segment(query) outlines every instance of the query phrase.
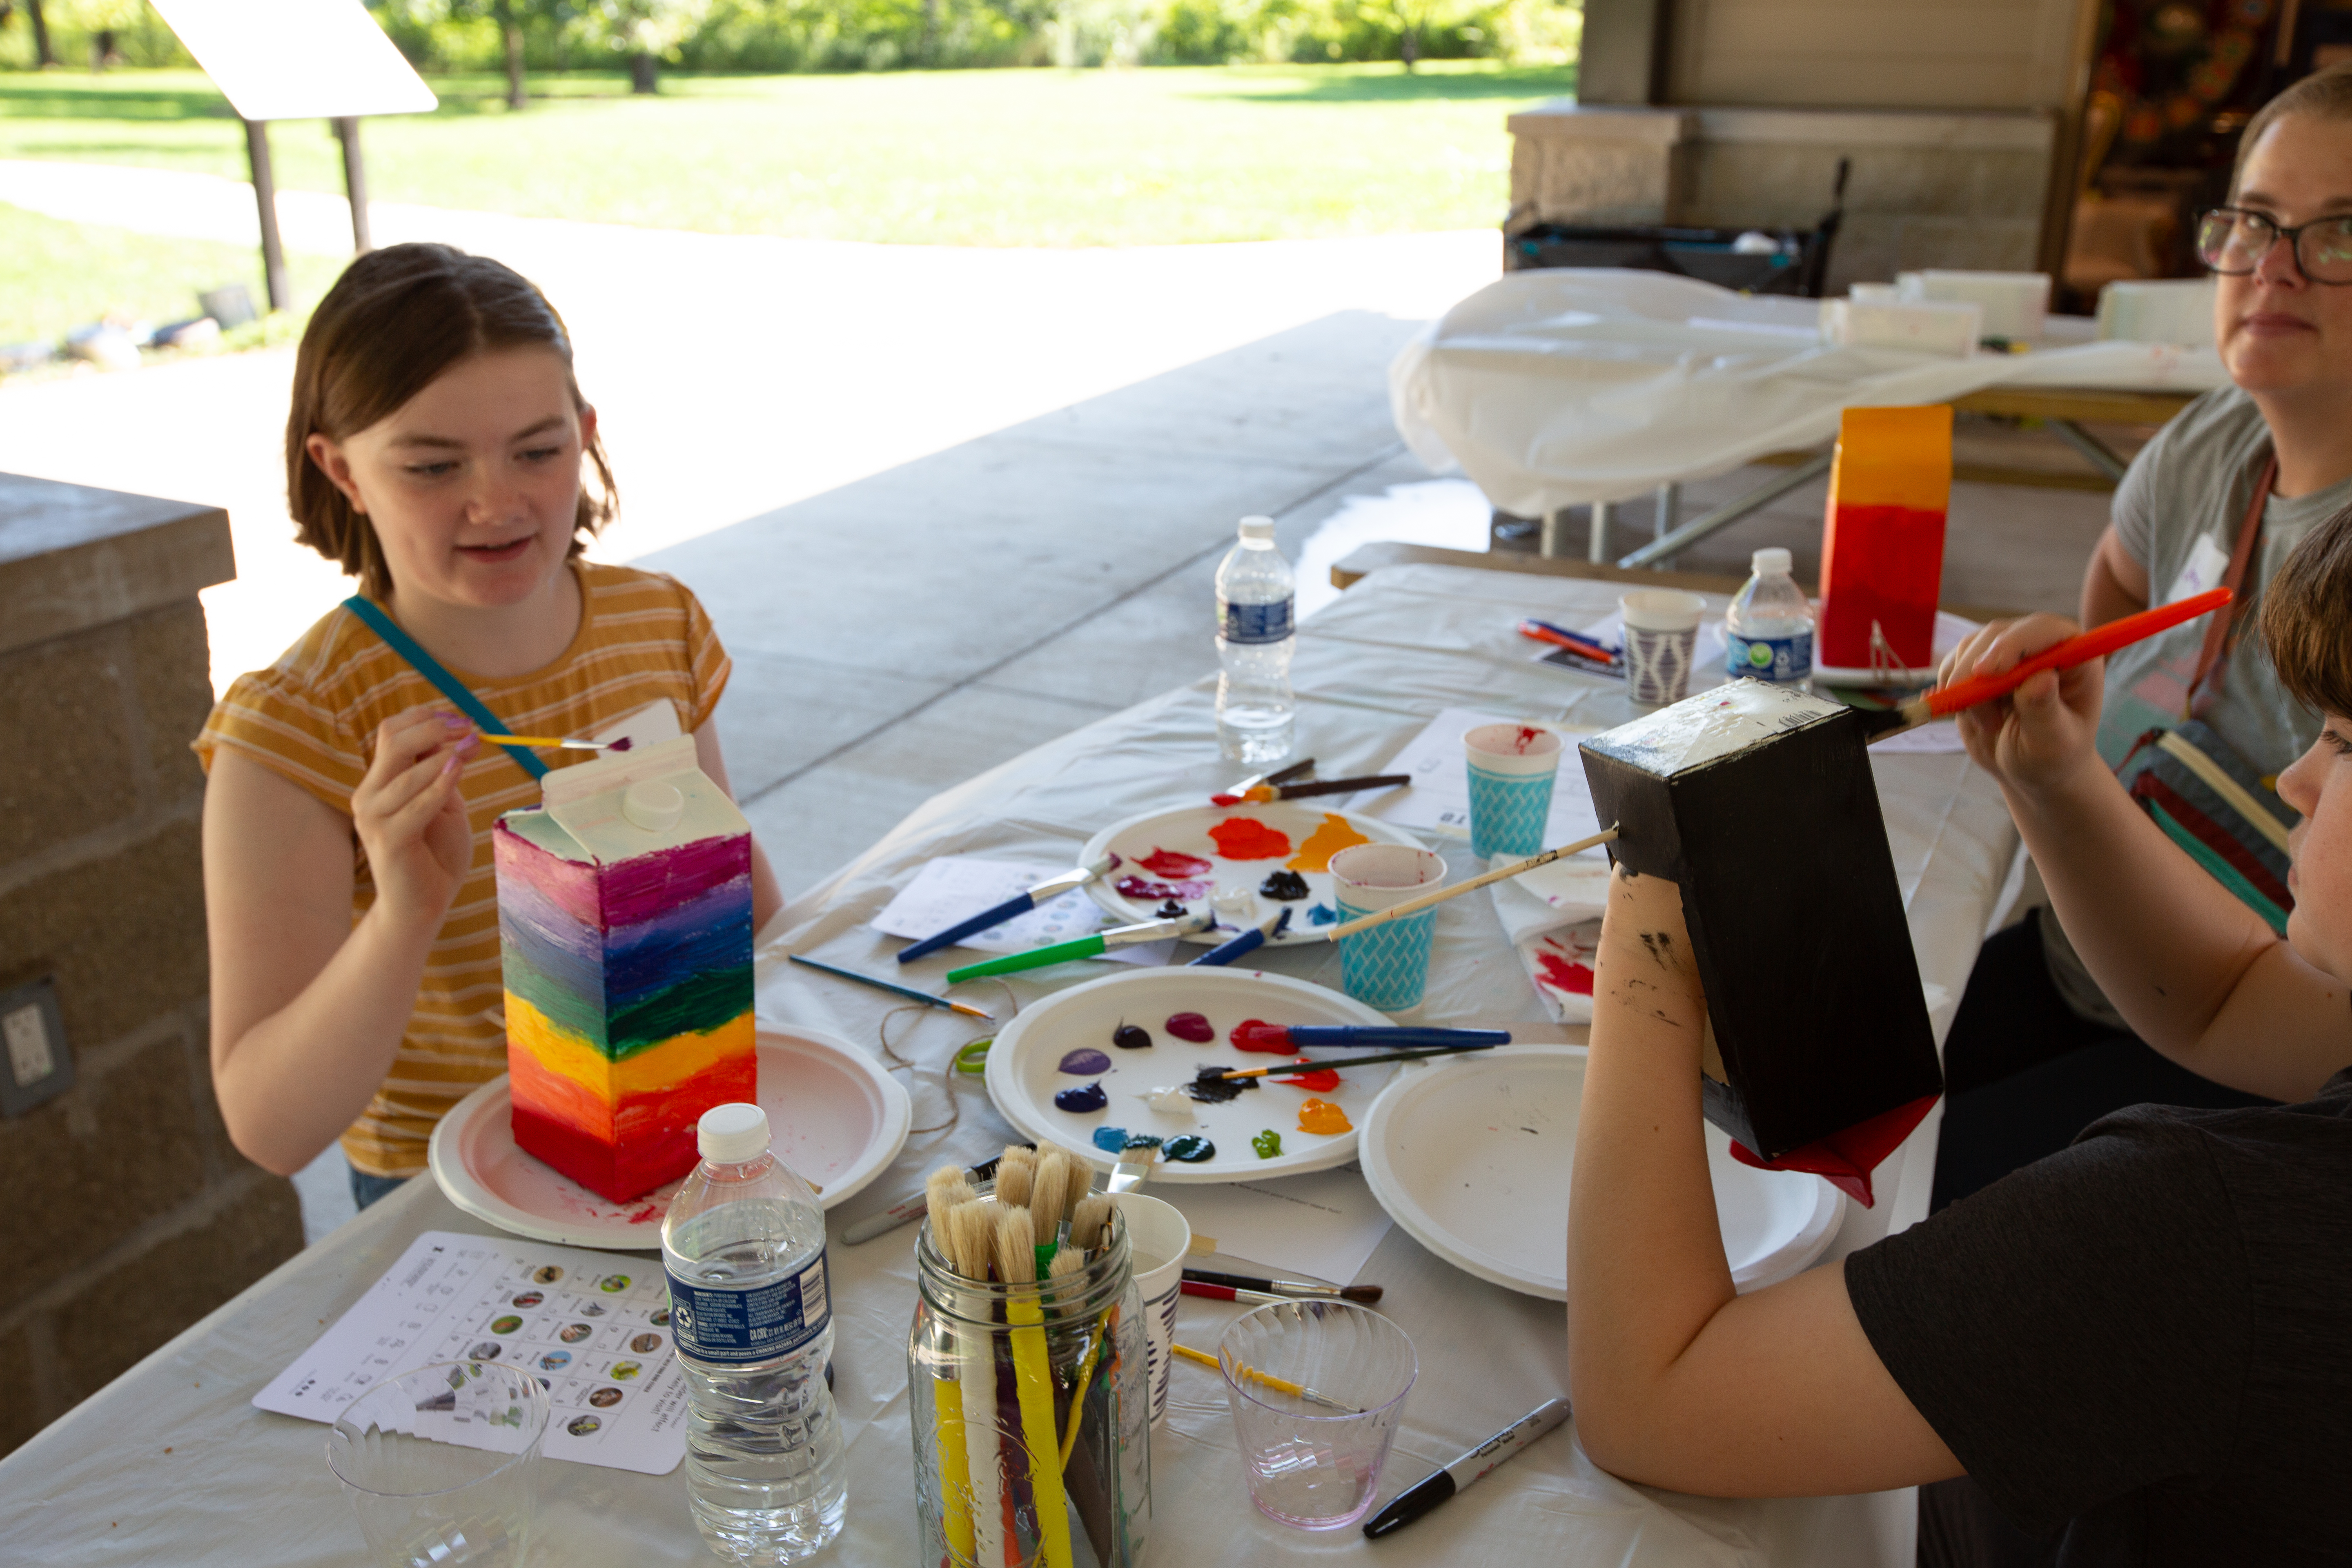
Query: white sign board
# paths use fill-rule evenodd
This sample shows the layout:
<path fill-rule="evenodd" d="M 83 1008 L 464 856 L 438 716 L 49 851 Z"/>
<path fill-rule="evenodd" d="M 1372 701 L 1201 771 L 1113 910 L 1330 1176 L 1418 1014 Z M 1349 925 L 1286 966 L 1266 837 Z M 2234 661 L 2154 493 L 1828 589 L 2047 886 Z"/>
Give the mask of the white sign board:
<path fill-rule="evenodd" d="M 254 121 L 358 117 L 432 111 L 438 100 L 357 0 L 151 0 L 155 9 L 244 120 Z"/>

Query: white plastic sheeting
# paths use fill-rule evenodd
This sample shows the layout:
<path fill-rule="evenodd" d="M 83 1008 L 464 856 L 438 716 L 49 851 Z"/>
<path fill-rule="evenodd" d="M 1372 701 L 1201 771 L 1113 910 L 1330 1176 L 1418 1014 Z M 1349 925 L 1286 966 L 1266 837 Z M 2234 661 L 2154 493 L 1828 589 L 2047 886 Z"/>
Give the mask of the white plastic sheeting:
<path fill-rule="evenodd" d="M 324 1427 L 251 1409 L 249 1397 L 429 1228 L 481 1230 L 425 1181 L 412 1184 L 289 1262 L 0 1462 L 0 1533 L 9 1561 L 69 1565 L 152 1561 L 194 1568 L 279 1568 L 359 1561 L 358 1528 L 321 1457 Z M 968 852 L 1069 862 L 1096 827 L 1153 806 L 1202 800 L 1237 771 L 1216 760 L 1211 685 L 1202 682 L 1097 721 L 935 797 L 796 909 L 761 953 L 758 1010 L 874 1047 L 881 1026 L 908 1062 L 919 1130 L 946 1121 L 943 1076 L 950 1054 L 984 1026 L 783 964 L 785 950 L 893 976 L 899 945 L 867 924 L 929 858 Z M 1301 748 L 1328 777 L 1373 772 L 1447 705 L 1601 729 L 1627 718 L 1621 685 L 1533 663 L 1513 624 L 1521 614 L 1589 625 L 1614 604 L 1604 584 L 1418 565 L 1377 573 L 1303 626 L 1296 665 Z M 1763 1501 L 1682 1497 L 1623 1484 L 1586 1459 L 1570 1428 L 1551 1436 L 1378 1551 L 1386 1568 L 1475 1563 L 1909 1568 L 1911 1494 Z M 1562 1309 L 1461 1273 L 1392 1228 L 1360 1277 L 1387 1287 L 1381 1309 L 1413 1338 L 1422 1367 L 1381 1489 L 1389 1496 L 1566 1385 Z M 837 1385 L 849 1466 L 847 1527 L 828 1562 L 911 1565 L 916 1545 L 904 1347 L 913 1306 L 912 1227 L 832 1254 Z M 1997 793 L 1961 754 L 1879 757 L 1874 767 L 1922 972 L 1958 997 L 2017 840 Z M 1355 1531 L 1315 1539 L 1273 1525 L 1247 1505 L 1230 1417 L 1215 1374 L 1180 1365 L 1153 1451 L 1155 1563 L 1260 1563 L 1363 1552 Z M 688 1518 L 685 1480 L 550 1462 L 541 1479 L 540 1562 L 579 1567 L 709 1563 Z M 1486 893 L 1440 907 L 1427 1023 L 1535 1024 L 1545 1016 Z M 837 1227 L 914 1189 L 941 1162 L 982 1159 L 1008 1139 L 976 1078 L 954 1079 L 960 1124 L 911 1138 L 893 1169 L 834 1218 Z M 1881 1170 L 1877 1209 L 1850 1205 L 1832 1258 L 1926 1214 L 1937 1121 L 1933 1117 Z M 1102 973 L 1080 963 L 964 992 L 997 1012 Z M 1186 1298 L 1177 1325 L 1183 1342 L 1212 1347 L 1235 1308 Z M 1337 954 L 1323 948 L 1277 951 L 1265 967 L 1337 985 Z M 906 979 L 933 988 L 960 958 L 952 950 L 908 966 Z M 1459 840 L 1441 844 L 1455 880 L 1476 869 Z"/>
<path fill-rule="evenodd" d="M 1459 303 L 1402 350 L 1389 374 L 1395 426 L 1417 457 L 1442 472 L 1458 464 L 1499 510 L 1531 518 L 1570 505 L 1629 500 L 1669 482 L 1704 479 L 1768 453 L 1813 447 L 1834 437 L 1843 407 L 1938 404 L 1994 385 L 2204 392 L 2227 381 L 2213 349 L 2110 341 L 1958 359 L 1894 348 L 1833 347 L 1820 341 L 1817 301 L 1747 296 L 1666 273 L 1614 269 L 1538 269 L 1509 274 Z"/>

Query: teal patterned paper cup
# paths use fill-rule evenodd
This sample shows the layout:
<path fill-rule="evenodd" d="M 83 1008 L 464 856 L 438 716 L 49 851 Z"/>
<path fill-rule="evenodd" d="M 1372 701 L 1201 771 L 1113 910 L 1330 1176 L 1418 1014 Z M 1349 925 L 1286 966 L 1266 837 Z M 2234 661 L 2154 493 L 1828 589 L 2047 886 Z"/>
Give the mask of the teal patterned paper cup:
<path fill-rule="evenodd" d="M 1378 1010 L 1395 1014 L 1420 1005 L 1426 987 L 1436 910 L 1433 908 L 1371 927 L 1339 940 L 1342 984 L 1347 994 Z M 1370 844 L 1349 847 L 1334 855 L 1329 863 L 1341 921 L 1382 910 L 1443 885 L 1445 876 L 1444 861 L 1433 851 L 1402 845 Z"/>
<path fill-rule="evenodd" d="M 1465 733 L 1473 854 L 1480 858 L 1521 858 L 1540 852 L 1563 745 L 1558 733 L 1533 726 L 1501 723 L 1475 727 Z"/>

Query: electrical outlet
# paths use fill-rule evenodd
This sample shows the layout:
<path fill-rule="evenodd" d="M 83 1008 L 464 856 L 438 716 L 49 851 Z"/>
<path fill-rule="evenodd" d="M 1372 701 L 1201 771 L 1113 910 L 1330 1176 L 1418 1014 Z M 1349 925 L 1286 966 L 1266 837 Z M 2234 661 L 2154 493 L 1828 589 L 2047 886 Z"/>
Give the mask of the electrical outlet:
<path fill-rule="evenodd" d="M 73 1059 L 66 1042 L 53 979 L 46 978 L 0 994 L 0 1046 L 5 1046 L 5 1066 L 0 1066 L 0 1118 L 15 1118 L 64 1092 L 74 1084 Z"/>

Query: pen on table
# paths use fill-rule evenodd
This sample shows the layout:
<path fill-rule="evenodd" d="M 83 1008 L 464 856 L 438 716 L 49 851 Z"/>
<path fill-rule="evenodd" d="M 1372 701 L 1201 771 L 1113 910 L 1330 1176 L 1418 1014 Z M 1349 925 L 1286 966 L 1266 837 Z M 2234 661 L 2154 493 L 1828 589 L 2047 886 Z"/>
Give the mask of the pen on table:
<path fill-rule="evenodd" d="M 943 1008 L 992 1024 L 994 1016 L 981 1008 L 877 977 L 796 954 L 788 954 L 790 962 L 911 1000 Z"/>
<path fill-rule="evenodd" d="M 1562 1396 L 1546 1402 L 1464 1455 L 1397 1495 L 1388 1505 L 1361 1527 L 1366 1539 L 1378 1539 L 1417 1520 L 1480 1479 L 1568 1417 L 1570 1413 L 1570 1402 Z"/>
<path fill-rule="evenodd" d="M 843 1234 L 844 1245 L 857 1245 L 923 1216 L 928 1210 L 928 1195 L 926 1190 L 919 1189 L 898 1203 L 850 1225 Z M 969 1168 L 966 1174 L 974 1186 L 993 1178 L 1002 1159 L 1001 1154 Z M 1018 1146 L 1034 1149 L 1034 1143 L 1024 1143 Z"/>
<path fill-rule="evenodd" d="M 1522 636 L 1537 640 L 1551 643 L 1599 662 L 1614 664 L 1620 657 L 1619 652 L 1591 637 L 1535 618 L 1525 618 L 1518 623 L 1517 629 Z"/>
<path fill-rule="evenodd" d="M 1108 853 L 1088 865 L 1076 868 L 1038 884 L 998 904 L 910 944 L 895 956 L 901 965 L 1026 912 L 1063 894 L 1084 886 L 1120 864 L 1120 857 Z"/>
<path fill-rule="evenodd" d="M 1383 1287 L 1357 1285 L 1339 1286 L 1268 1278 L 1259 1278 L 1205 1269 L 1183 1268 L 1181 1277 L 1181 1281 L 1278 1297 L 1343 1300 L 1367 1305 L 1380 1302 L 1383 1294 Z"/>

